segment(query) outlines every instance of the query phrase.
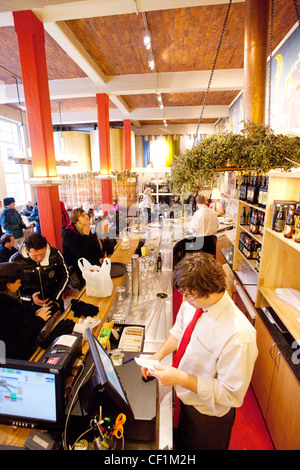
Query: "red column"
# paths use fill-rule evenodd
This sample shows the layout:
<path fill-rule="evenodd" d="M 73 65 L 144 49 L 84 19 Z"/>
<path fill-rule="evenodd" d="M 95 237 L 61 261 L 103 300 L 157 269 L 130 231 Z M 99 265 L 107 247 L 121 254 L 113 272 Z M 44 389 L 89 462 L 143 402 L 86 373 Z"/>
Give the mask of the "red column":
<path fill-rule="evenodd" d="M 44 26 L 32 11 L 18 11 L 13 13 L 16 33 L 17 33 L 25 99 L 32 158 L 33 171 L 34 177 L 56 177 L 57 173 L 55 157 L 51 112 L 45 49 Z M 61 249 L 61 215 L 58 186 L 47 186 L 37 187 L 37 193 L 41 230 L 51 245 Z"/>
<path fill-rule="evenodd" d="M 110 139 L 109 122 L 109 97 L 104 93 L 96 94 L 97 103 L 98 123 L 99 146 L 100 164 L 100 174 L 109 175 L 111 171 Z M 111 180 L 102 179 L 101 184 L 101 190 L 102 202 L 103 210 L 106 211 L 110 209 L 112 204 L 112 184 Z"/>
<path fill-rule="evenodd" d="M 125 170 L 131 170 L 132 165 L 131 144 L 131 120 L 127 119 L 123 121 L 124 125 L 124 144 L 125 164 Z"/>

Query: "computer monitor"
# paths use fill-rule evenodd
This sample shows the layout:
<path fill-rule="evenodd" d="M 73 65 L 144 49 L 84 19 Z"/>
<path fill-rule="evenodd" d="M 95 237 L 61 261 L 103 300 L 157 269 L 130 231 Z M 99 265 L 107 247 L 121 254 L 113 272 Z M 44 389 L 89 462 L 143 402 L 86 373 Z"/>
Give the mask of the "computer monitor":
<path fill-rule="evenodd" d="M 7 359 L 6 364 L 0 364 L 0 423 L 10 425 L 32 428 L 36 427 L 43 430 L 62 429 L 64 424 L 65 417 L 64 404 L 64 384 L 62 372 L 58 367 L 28 361 L 14 360 Z"/>
<path fill-rule="evenodd" d="M 86 384 L 82 388 L 79 393 L 82 409 L 86 415 L 94 411 L 99 412 L 99 406 L 102 405 L 104 415 L 123 413 L 126 415 L 127 420 L 134 420 L 134 415 L 126 393 L 121 383 L 118 375 L 110 358 L 99 342 L 93 335 L 90 329 L 86 329 L 86 333 L 94 367 L 94 372 Z"/>

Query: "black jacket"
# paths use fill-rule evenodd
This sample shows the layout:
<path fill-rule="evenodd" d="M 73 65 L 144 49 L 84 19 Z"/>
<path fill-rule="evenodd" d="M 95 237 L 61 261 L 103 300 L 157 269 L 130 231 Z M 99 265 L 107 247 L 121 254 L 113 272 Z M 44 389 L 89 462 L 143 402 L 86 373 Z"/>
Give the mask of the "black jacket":
<path fill-rule="evenodd" d="M 4 342 L 5 348 L 6 358 L 28 360 L 36 347 L 36 339 L 38 334 L 44 326 L 45 322 L 42 318 L 35 316 L 31 310 L 29 302 L 22 302 L 12 296 L 2 292 L 0 292 L 0 340 Z"/>
<path fill-rule="evenodd" d="M 9 261 L 17 262 L 23 270 L 24 276 L 22 280 L 22 284 L 20 290 L 22 296 L 26 297 L 30 297 L 36 292 L 40 292 L 39 298 L 43 299 L 47 299 L 59 302 L 68 284 L 69 274 L 64 258 L 59 250 L 47 244 L 47 249 L 45 257 L 41 263 L 37 263 L 28 256 L 24 243 L 20 246 L 20 250 L 11 257 Z"/>
<path fill-rule="evenodd" d="M 17 252 L 16 248 L 12 247 L 13 248 L 9 249 L 4 246 L 0 245 L 0 263 L 4 262 L 8 262 L 11 256 Z"/>
<path fill-rule="evenodd" d="M 82 280 L 81 271 L 78 265 L 78 259 L 84 258 L 94 265 L 100 265 L 99 259 L 104 257 L 105 253 L 101 248 L 96 234 L 82 235 L 76 230 L 75 226 L 71 222 L 66 228 L 63 232 L 63 255 L 68 267 L 73 267 L 78 275 Z"/>

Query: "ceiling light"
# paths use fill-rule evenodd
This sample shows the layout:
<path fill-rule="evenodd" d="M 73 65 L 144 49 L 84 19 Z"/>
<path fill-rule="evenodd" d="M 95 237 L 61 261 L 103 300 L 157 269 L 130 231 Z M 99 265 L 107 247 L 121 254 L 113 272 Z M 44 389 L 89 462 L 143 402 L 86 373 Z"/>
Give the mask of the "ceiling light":
<path fill-rule="evenodd" d="M 164 118 L 164 122 L 163 120 L 164 123 L 164 126 L 167 127 L 167 122 Z"/>
<path fill-rule="evenodd" d="M 148 50 L 149 49 L 151 48 L 151 41 L 149 32 L 146 32 L 145 36 L 144 37 L 144 44 Z"/>
<path fill-rule="evenodd" d="M 149 57 L 148 64 L 149 68 L 152 70 L 153 70 L 155 66 L 154 61 L 154 57 L 152 53 Z"/>

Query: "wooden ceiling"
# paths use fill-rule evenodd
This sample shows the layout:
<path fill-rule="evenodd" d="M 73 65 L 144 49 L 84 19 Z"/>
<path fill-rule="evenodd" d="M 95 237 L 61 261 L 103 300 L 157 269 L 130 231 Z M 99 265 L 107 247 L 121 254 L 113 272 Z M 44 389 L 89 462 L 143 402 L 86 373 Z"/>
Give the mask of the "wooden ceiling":
<path fill-rule="evenodd" d="M 164 118 L 169 124 L 178 125 L 197 124 L 228 5 L 228 0 L 159 0 L 110 0 L 86 1 L 50 0 L 13 0 L 0 2 L 0 79 L 6 91 L 0 94 L 0 103 L 14 106 L 18 105 L 14 75 L 19 77 L 20 89 L 22 101 L 22 79 L 17 40 L 10 8 L 14 10 L 32 9 L 44 24 L 46 39 L 45 43 L 53 124 L 58 126 L 61 122 L 70 128 L 88 127 L 97 123 L 96 104 L 96 93 L 107 93 L 110 98 L 110 122 L 120 123 L 124 119 L 131 119 L 136 128 L 163 123 Z M 220 118 L 228 116 L 228 107 L 243 88 L 245 3 L 241 0 L 234 0 L 231 5 L 226 29 L 204 113 L 202 123 L 210 126 Z M 293 0 L 276 0 L 274 10 L 274 27 L 273 48 L 276 48 L 297 21 Z M 147 28 L 150 34 L 152 51 L 156 68 L 152 71 L 148 65 L 150 52 L 143 43 Z M 159 107 L 157 92 L 161 92 L 164 108 Z M 59 116 L 59 102 L 62 110 Z"/>

